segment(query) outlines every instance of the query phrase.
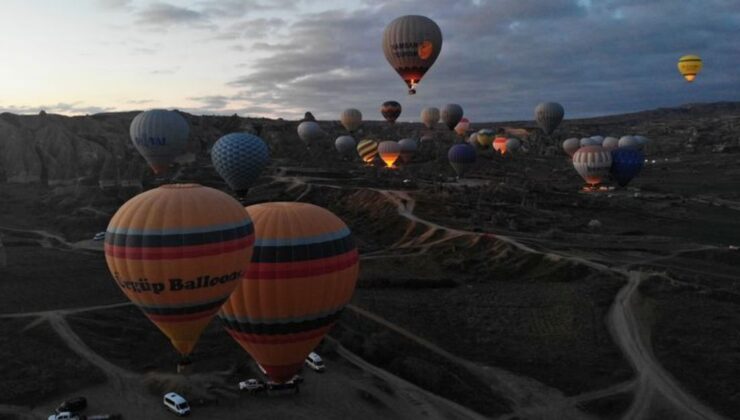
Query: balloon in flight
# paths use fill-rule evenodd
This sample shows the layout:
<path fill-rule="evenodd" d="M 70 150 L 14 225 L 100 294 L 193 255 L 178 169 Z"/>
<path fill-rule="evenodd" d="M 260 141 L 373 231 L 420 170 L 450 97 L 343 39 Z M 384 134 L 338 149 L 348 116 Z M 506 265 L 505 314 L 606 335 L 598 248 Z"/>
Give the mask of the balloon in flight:
<path fill-rule="evenodd" d="M 689 83 L 694 81 L 696 77 L 702 69 L 703 65 L 702 59 L 696 55 L 683 55 L 679 60 L 677 64 L 678 69 L 680 73 L 685 79 Z"/>
<path fill-rule="evenodd" d="M 313 121 L 304 121 L 299 124 L 297 128 L 297 132 L 301 140 L 309 146 L 313 143 L 321 139 L 324 134 L 318 123 Z"/>
<path fill-rule="evenodd" d="M 535 109 L 535 120 L 541 129 L 548 135 L 552 134 L 564 118 L 564 109 L 559 103 L 551 102 L 544 102 L 537 105 Z"/>
<path fill-rule="evenodd" d="M 343 111 L 340 116 L 340 121 L 341 123 L 347 131 L 352 132 L 356 131 L 360 126 L 362 122 L 362 115 L 360 111 L 356 109 L 352 108 L 348 108 Z"/>
<path fill-rule="evenodd" d="M 407 15 L 394 19 L 384 30 L 382 42 L 382 46 L 385 57 L 393 68 L 398 73 L 409 88 L 409 94 L 415 94 L 417 85 L 436 60 L 440 53 L 442 45 L 442 34 L 438 25 L 428 17 L 416 15 Z"/>
<path fill-rule="evenodd" d="M 255 243 L 253 256 L 243 279 L 225 303 L 219 313 L 226 330 L 262 367 L 271 379 L 280 383 L 291 379 L 302 367 L 307 356 L 319 343 L 336 322 L 354 292 L 359 270 L 359 255 L 353 236 L 346 224 L 330 211 L 312 204 L 299 202 L 272 202 L 249 206 L 246 210 L 252 217 L 259 236 Z"/>
<path fill-rule="evenodd" d="M 371 164 L 375 158 L 378 152 L 378 143 L 372 140 L 364 139 L 358 143 L 356 148 L 359 155 L 363 161 L 367 164 Z"/>
<path fill-rule="evenodd" d="M 440 112 L 438 108 L 432 107 L 425 107 L 421 112 L 421 120 L 424 125 L 429 129 L 433 129 L 435 125 L 439 122 L 440 116 Z"/>
<path fill-rule="evenodd" d="M 202 332 L 240 282 L 250 263 L 255 239 L 254 228 L 249 215 L 237 201 L 221 191 L 195 184 L 175 184 L 162 186 L 137 195 L 121 206 L 111 219 L 106 231 L 104 248 L 107 264 L 117 286 L 170 340 L 175 349 L 184 357 L 191 353 Z"/>
<path fill-rule="evenodd" d="M 214 145 L 211 152 L 211 157 L 214 168 L 234 192 L 243 196 L 261 174 L 270 161 L 270 155 L 268 147 L 260 137 L 247 133 L 231 133 L 220 138 Z"/>
<path fill-rule="evenodd" d="M 189 132 L 188 122 L 178 112 L 159 109 L 155 109 L 139 113 L 132 121 L 130 127 L 130 137 L 135 147 L 156 174 L 163 174 L 177 157 L 185 153 Z"/>
<path fill-rule="evenodd" d="M 454 130 L 455 126 L 460 122 L 463 116 L 463 109 L 460 105 L 456 104 L 446 104 L 441 111 L 441 118 L 443 122 L 450 130 Z"/>
<path fill-rule="evenodd" d="M 347 135 L 339 136 L 335 141 L 335 147 L 340 154 L 346 157 L 352 157 L 356 152 L 356 143 L 355 139 L 351 136 Z"/>
<path fill-rule="evenodd" d="M 390 124 L 394 124 L 397 119 L 400 115 L 402 111 L 402 107 L 400 103 L 396 101 L 387 101 L 382 104 L 380 111 L 382 115 Z"/>

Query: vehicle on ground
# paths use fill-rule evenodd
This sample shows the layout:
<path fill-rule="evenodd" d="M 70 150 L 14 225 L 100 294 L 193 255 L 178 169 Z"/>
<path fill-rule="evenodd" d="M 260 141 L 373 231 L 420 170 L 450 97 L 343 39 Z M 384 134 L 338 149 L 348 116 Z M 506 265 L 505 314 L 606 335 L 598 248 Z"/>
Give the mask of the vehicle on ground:
<path fill-rule="evenodd" d="M 55 412 L 58 414 L 64 412 L 73 412 L 71 413 L 79 412 L 83 410 L 87 407 L 87 401 L 85 397 L 79 396 L 64 401 L 56 408 Z"/>
<path fill-rule="evenodd" d="M 257 379 L 247 379 L 249 380 L 239 382 L 239 391 L 247 391 L 251 393 L 254 393 L 265 390 L 265 383 Z"/>
<path fill-rule="evenodd" d="M 80 416 L 74 413 L 67 411 L 50 415 L 47 420 L 83 420 L 83 417 Z"/>
<path fill-rule="evenodd" d="M 305 364 L 309 367 L 317 372 L 322 372 L 325 370 L 325 366 L 321 357 L 315 352 L 311 352 L 305 360 Z"/>
<path fill-rule="evenodd" d="M 265 385 L 266 391 L 269 396 L 273 396 L 289 394 L 295 394 L 299 393 L 299 385 L 291 380 L 283 383 L 279 383 L 271 381 L 268 381 Z"/>
<path fill-rule="evenodd" d="M 295 375 L 294 375 L 290 382 L 297 383 L 295 384 L 300 384 L 304 382 L 304 379 L 302 375 L 297 374 Z"/>
<path fill-rule="evenodd" d="M 103 232 L 99 232 L 94 235 L 93 240 L 94 241 L 100 241 L 105 239 L 105 235 L 106 233 L 104 230 Z"/>
<path fill-rule="evenodd" d="M 184 416 L 190 414 L 190 408 L 188 403 L 185 398 L 178 394 L 174 392 L 170 392 L 165 394 L 163 398 L 163 405 L 171 411 L 180 416 Z"/>

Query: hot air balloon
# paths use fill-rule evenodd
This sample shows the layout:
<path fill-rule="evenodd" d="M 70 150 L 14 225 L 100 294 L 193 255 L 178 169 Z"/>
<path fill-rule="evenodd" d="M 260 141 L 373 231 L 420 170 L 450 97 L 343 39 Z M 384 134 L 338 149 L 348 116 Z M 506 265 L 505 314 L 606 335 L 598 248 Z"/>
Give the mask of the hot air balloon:
<path fill-rule="evenodd" d="M 478 141 L 478 134 L 476 131 L 469 136 L 467 143 L 475 147 L 479 144 Z"/>
<path fill-rule="evenodd" d="M 579 174 L 586 182 L 592 186 L 601 183 L 604 178 L 609 174 L 612 162 L 611 154 L 600 146 L 586 146 L 580 148 L 573 156 L 573 163 L 574 167 Z"/>
<path fill-rule="evenodd" d="M 319 140 L 323 137 L 323 132 L 317 122 L 309 121 L 304 121 L 299 124 L 297 128 L 297 132 L 301 140 L 309 146 L 313 143 Z"/>
<path fill-rule="evenodd" d="M 623 148 L 611 151 L 612 162 L 611 169 L 612 178 L 621 186 L 625 187 L 633 178 L 639 174 L 643 166 L 645 158 L 640 150 Z"/>
<path fill-rule="evenodd" d="M 177 157 L 185 153 L 189 130 L 187 121 L 178 113 L 174 111 L 156 109 L 139 113 L 132 121 L 130 127 L 130 136 L 135 148 L 144 158 L 156 174 L 164 173 Z"/>
<path fill-rule="evenodd" d="M 580 145 L 581 147 L 590 146 L 599 146 L 601 145 L 598 140 L 594 139 L 590 137 L 585 137 L 580 139 Z"/>
<path fill-rule="evenodd" d="M 680 58 L 677 65 L 679 71 L 684 78 L 688 82 L 693 82 L 698 74 L 701 70 L 703 66 L 702 60 L 699 56 L 695 55 L 685 55 Z"/>
<path fill-rule="evenodd" d="M 353 132 L 357 130 L 360 126 L 362 122 L 362 115 L 360 111 L 353 108 L 349 108 L 344 110 L 340 116 L 340 122 L 349 132 Z"/>
<path fill-rule="evenodd" d="M 518 150 L 521 146 L 521 141 L 517 138 L 508 138 L 506 142 L 506 150 L 510 152 L 514 152 Z"/>
<path fill-rule="evenodd" d="M 170 340 L 179 353 L 185 358 L 190 354 L 203 330 L 239 283 L 251 261 L 254 238 L 254 228 L 249 215 L 237 201 L 220 191 L 195 184 L 176 184 L 163 186 L 137 195 L 121 206 L 112 218 L 107 228 L 104 247 L 107 264 L 117 286 Z"/>
<path fill-rule="evenodd" d="M 427 107 L 422 110 L 421 115 L 421 120 L 424 125 L 429 129 L 433 129 L 438 122 L 440 118 L 440 112 L 438 108 L 432 107 Z"/>
<path fill-rule="evenodd" d="M 376 156 L 378 151 L 378 143 L 372 140 L 366 139 L 360 141 L 357 146 L 357 151 L 362 160 L 368 165 L 372 164 L 372 163 Z"/>
<path fill-rule="evenodd" d="M 544 102 L 537 105 L 535 109 L 535 120 L 546 135 L 551 135 L 561 122 L 564 116 L 564 110 L 561 104 L 553 102 Z"/>
<path fill-rule="evenodd" d="M 477 156 L 475 148 L 467 144 L 464 143 L 460 144 L 456 144 L 451 147 L 448 152 L 448 159 L 451 165 L 459 177 L 463 177 L 466 172 L 473 166 L 476 160 Z"/>
<path fill-rule="evenodd" d="M 463 109 L 460 105 L 456 104 L 446 104 L 442 109 L 441 114 L 441 118 L 443 122 L 450 130 L 454 130 L 455 126 L 460 122 L 463 116 Z"/>
<path fill-rule="evenodd" d="M 602 146 L 604 149 L 610 151 L 615 149 L 618 147 L 619 139 L 615 137 L 606 137 L 603 141 Z"/>
<path fill-rule="evenodd" d="M 234 191 L 240 196 L 244 196 L 249 188 L 258 178 L 271 159 L 268 147 L 262 139 L 254 135 L 246 133 L 231 133 L 220 138 L 214 145 L 211 152 L 211 157 L 214 168 L 230 187 Z"/>
<path fill-rule="evenodd" d="M 641 150 L 646 146 L 649 141 L 649 139 L 641 135 L 635 135 L 633 137 Z"/>
<path fill-rule="evenodd" d="M 505 155 L 507 150 L 506 149 L 507 138 L 503 137 L 496 137 L 493 142 L 493 148 L 494 150 L 502 155 Z"/>
<path fill-rule="evenodd" d="M 481 147 L 491 147 L 495 136 L 495 132 L 490 129 L 482 129 L 477 132 L 477 140 Z"/>
<path fill-rule="evenodd" d="M 470 126 L 470 121 L 466 118 L 462 118 L 458 124 L 454 127 L 454 132 L 455 130 L 456 134 L 462 137 L 466 134 Z"/>
<path fill-rule="evenodd" d="M 640 147 L 639 142 L 632 136 L 624 136 L 619 139 L 618 146 L 618 148 L 622 148 L 639 149 Z"/>
<path fill-rule="evenodd" d="M 405 163 L 409 163 L 413 157 L 416 152 L 417 148 L 417 143 L 414 139 L 406 138 L 399 141 L 398 143 L 401 149 L 400 156 L 401 160 Z"/>
<path fill-rule="evenodd" d="M 218 313 L 227 331 L 276 382 L 284 382 L 290 379 L 300 370 L 307 355 L 316 347 L 340 316 L 344 307 L 350 300 L 354 291 L 359 271 L 359 257 L 353 236 L 345 223 L 328 210 L 308 203 L 296 202 L 273 202 L 248 206 L 247 211 L 253 219 L 259 237 L 255 243 L 252 262 L 243 279 Z"/>
<path fill-rule="evenodd" d="M 566 140 L 565 140 L 562 145 L 563 149 L 568 155 L 572 157 L 575 153 L 581 146 L 580 145 L 580 139 L 576 138 L 570 138 Z"/>
<path fill-rule="evenodd" d="M 421 143 L 432 142 L 434 141 L 434 136 L 430 134 L 424 134 L 420 139 Z"/>
<path fill-rule="evenodd" d="M 338 137 L 335 141 L 335 146 L 338 152 L 345 157 L 349 157 L 353 156 L 356 152 L 356 140 L 351 136 L 346 135 Z"/>
<path fill-rule="evenodd" d="M 392 168 L 394 167 L 394 164 L 399 157 L 401 153 L 401 146 L 397 142 L 393 141 L 382 141 L 378 146 L 377 150 L 380 157 L 385 163 L 387 167 Z"/>
<path fill-rule="evenodd" d="M 396 101 L 386 101 L 381 105 L 380 111 L 382 115 L 390 124 L 394 124 L 397 119 L 400 115 L 402 111 L 402 105 Z"/>
<path fill-rule="evenodd" d="M 596 136 L 591 136 L 590 138 L 594 143 L 594 145 L 602 145 L 604 140 L 604 137 L 599 135 L 594 135 Z"/>
<path fill-rule="evenodd" d="M 388 61 L 406 83 L 409 89 L 409 94 L 415 94 L 417 85 L 438 57 L 442 46 L 442 35 L 440 29 L 436 23 L 427 17 L 415 15 L 406 15 L 393 20 L 384 30 L 382 45 L 385 56 Z"/>

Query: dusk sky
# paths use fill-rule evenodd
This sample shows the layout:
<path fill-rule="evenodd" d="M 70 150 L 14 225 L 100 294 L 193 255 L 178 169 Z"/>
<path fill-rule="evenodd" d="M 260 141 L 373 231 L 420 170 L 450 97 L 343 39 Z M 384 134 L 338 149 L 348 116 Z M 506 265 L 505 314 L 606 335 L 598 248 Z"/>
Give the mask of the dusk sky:
<path fill-rule="evenodd" d="M 403 106 L 402 121 L 417 121 L 421 107 L 460 103 L 471 122 L 531 119 L 534 106 L 541 101 L 561 102 L 568 118 L 620 113 L 689 103 L 740 99 L 740 0 L 679 1 L 675 0 L 358 0 L 336 1 L 282 0 L 204 0 L 168 2 L 137 0 L 3 0 L 0 15 L 0 112 L 37 113 L 40 109 L 68 115 L 156 108 L 175 108 L 197 114 L 230 114 L 298 119 L 309 109 L 320 119 L 336 119 L 344 107 L 360 108 L 366 120 L 380 120 L 379 107 L 384 100 L 398 100 Z M 408 96 L 405 84 L 386 61 L 381 48 L 382 29 L 393 19 L 404 14 L 424 14 L 439 23 L 444 39 L 440 57 L 420 84 L 416 96 Z M 685 82 L 676 69 L 677 59 L 684 54 L 700 54 L 705 67 L 693 85 Z"/>

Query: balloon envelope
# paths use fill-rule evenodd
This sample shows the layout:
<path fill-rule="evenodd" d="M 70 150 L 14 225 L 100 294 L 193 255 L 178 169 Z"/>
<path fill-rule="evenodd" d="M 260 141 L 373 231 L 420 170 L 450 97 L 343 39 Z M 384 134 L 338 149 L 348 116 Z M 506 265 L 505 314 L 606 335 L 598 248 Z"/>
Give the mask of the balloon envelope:
<path fill-rule="evenodd" d="M 618 147 L 619 139 L 615 137 L 607 137 L 603 140 L 602 145 L 602 147 L 606 150 L 610 151 L 615 149 Z"/>
<path fill-rule="evenodd" d="M 585 146 L 576 151 L 573 157 L 573 164 L 575 169 L 588 184 L 595 185 L 601 183 L 608 174 L 611 168 L 612 161 L 611 154 L 600 146 Z"/>
<path fill-rule="evenodd" d="M 496 137 L 493 142 L 493 148 L 494 150 L 502 155 L 505 155 L 507 150 L 506 148 L 507 138 L 503 137 Z"/>
<path fill-rule="evenodd" d="M 397 72 L 408 86 L 410 94 L 414 94 L 416 86 L 436 60 L 441 50 L 442 44 L 442 35 L 439 26 L 433 21 L 425 16 L 411 15 L 406 15 L 393 20 L 384 30 L 382 45 L 384 54 L 389 63 Z"/>
<path fill-rule="evenodd" d="M 465 136 L 466 133 L 470 126 L 470 121 L 466 118 L 462 118 L 458 124 L 454 127 L 454 131 L 460 136 Z"/>
<path fill-rule="evenodd" d="M 378 153 L 381 159 L 385 163 L 387 167 L 394 167 L 394 164 L 399 157 L 401 153 L 401 146 L 397 142 L 393 141 L 382 141 L 378 146 Z"/>
<path fill-rule="evenodd" d="M 456 144 L 451 147 L 448 152 L 448 159 L 451 165 L 458 175 L 459 177 L 463 177 L 466 172 L 473 166 L 476 160 L 477 156 L 475 149 L 468 144 L 463 143 L 461 144 Z"/>
<path fill-rule="evenodd" d="M 353 236 L 345 223 L 328 210 L 308 203 L 296 202 L 273 202 L 249 206 L 246 210 L 252 217 L 259 237 L 255 243 L 251 265 L 236 289 L 223 306 L 219 314 L 227 331 L 260 365 L 273 381 L 284 382 L 292 378 L 302 367 L 307 356 L 319 343 L 336 322 L 354 292 L 359 270 L 359 257 Z"/>
<path fill-rule="evenodd" d="M 246 133 L 231 133 L 220 138 L 214 145 L 211 152 L 211 158 L 215 169 L 233 191 L 240 193 L 245 192 L 259 177 L 270 161 L 270 155 L 268 147 L 262 139 L 254 135 Z"/>
<path fill-rule="evenodd" d="M 357 146 L 357 151 L 362 160 L 367 164 L 372 163 L 376 156 L 378 151 L 378 143 L 369 139 L 365 139 L 360 141 Z"/>
<path fill-rule="evenodd" d="M 132 121 L 130 127 L 130 136 L 135 148 L 144 158 L 156 174 L 164 173 L 177 157 L 185 153 L 189 130 L 187 121 L 178 112 L 158 109 L 141 112 Z"/>
<path fill-rule="evenodd" d="M 356 140 L 351 136 L 346 135 L 338 137 L 335 141 L 335 147 L 340 154 L 344 156 L 349 157 L 353 156 L 356 152 Z"/>
<path fill-rule="evenodd" d="M 406 163 L 410 162 L 416 152 L 418 147 L 417 143 L 414 139 L 406 138 L 399 141 L 398 143 L 401 149 L 401 153 L 400 157 L 403 162 Z"/>
<path fill-rule="evenodd" d="M 396 101 L 386 101 L 381 105 L 380 111 L 383 117 L 391 124 L 395 122 L 400 115 L 402 111 L 402 107 L 400 103 Z"/>
<path fill-rule="evenodd" d="M 353 108 L 349 108 L 344 110 L 340 116 L 340 122 L 348 131 L 353 132 L 357 130 L 360 126 L 362 122 L 362 115 L 360 111 Z"/>
<path fill-rule="evenodd" d="M 508 138 L 506 142 L 506 150 L 511 152 L 515 152 L 516 151 L 521 147 L 521 143 L 519 139 L 517 138 Z"/>
<path fill-rule="evenodd" d="M 202 332 L 245 274 L 251 258 L 254 239 L 254 228 L 249 215 L 238 202 L 223 192 L 195 184 L 176 184 L 163 186 L 137 195 L 121 206 L 112 218 L 106 230 L 104 249 L 108 267 L 118 287 L 170 340 L 175 348 L 185 357 L 190 353 Z"/>
<path fill-rule="evenodd" d="M 639 149 L 640 145 L 638 141 L 632 136 L 624 136 L 619 139 L 618 146 L 618 148 L 622 148 Z"/>
<path fill-rule="evenodd" d="M 559 103 L 551 102 L 544 102 L 537 105 L 535 109 L 535 120 L 542 130 L 548 135 L 552 134 L 557 127 L 561 122 L 564 116 L 564 109 Z"/>
<path fill-rule="evenodd" d="M 460 105 L 456 104 L 446 104 L 442 109 L 441 114 L 441 118 L 443 122 L 450 130 L 454 130 L 455 126 L 460 122 L 463 116 L 463 109 Z"/>
<path fill-rule="evenodd" d="M 601 145 L 599 141 L 590 137 L 584 137 L 586 138 L 581 138 L 580 142 L 580 146 L 582 147 L 589 146 L 599 146 Z"/>
<path fill-rule="evenodd" d="M 687 82 L 693 82 L 698 74 L 701 70 L 703 66 L 702 60 L 699 56 L 695 55 L 685 55 L 680 58 L 677 64 L 678 69 L 681 74 Z"/>
<path fill-rule="evenodd" d="M 317 122 L 311 121 L 304 121 L 299 124 L 297 128 L 297 132 L 301 140 L 308 145 L 316 141 L 320 140 L 323 136 L 323 132 Z"/>
<path fill-rule="evenodd" d="M 612 160 L 611 173 L 613 178 L 620 186 L 625 187 L 633 178 L 639 174 L 644 164 L 645 157 L 640 150 L 623 148 L 611 151 Z"/>
<path fill-rule="evenodd" d="M 422 110 L 421 115 L 421 119 L 423 123 L 427 128 L 432 129 L 438 122 L 440 118 L 440 112 L 438 108 L 432 107 L 427 107 Z"/>
<path fill-rule="evenodd" d="M 494 131 L 490 129 L 482 129 L 477 132 L 477 140 L 481 147 L 491 147 L 494 139 L 495 135 Z"/>
<path fill-rule="evenodd" d="M 575 153 L 581 146 L 580 143 L 580 139 L 576 138 L 570 138 L 566 140 L 565 140 L 562 145 L 563 149 L 568 155 L 572 157 Z"/>

